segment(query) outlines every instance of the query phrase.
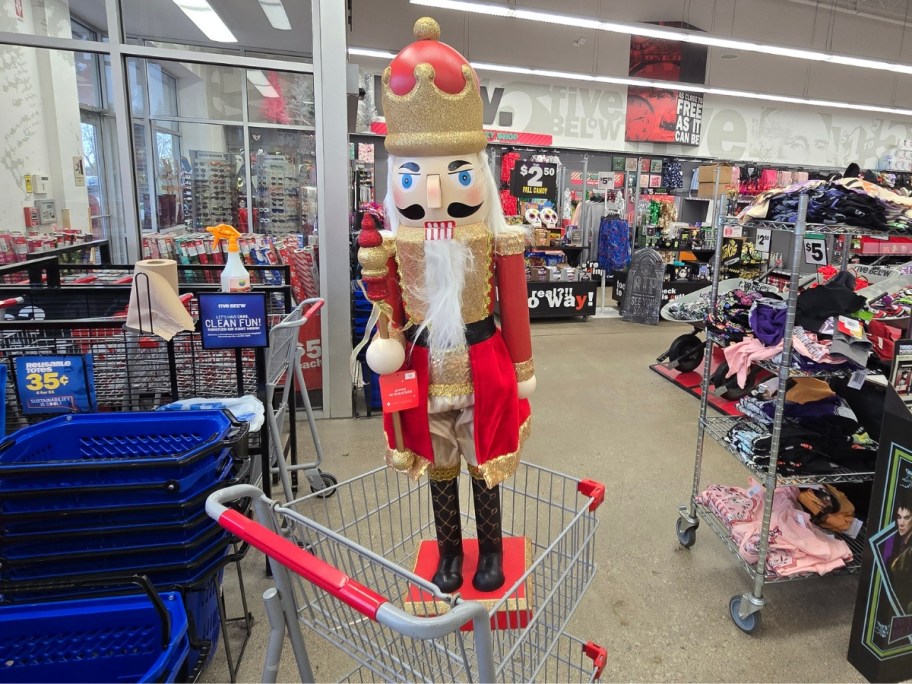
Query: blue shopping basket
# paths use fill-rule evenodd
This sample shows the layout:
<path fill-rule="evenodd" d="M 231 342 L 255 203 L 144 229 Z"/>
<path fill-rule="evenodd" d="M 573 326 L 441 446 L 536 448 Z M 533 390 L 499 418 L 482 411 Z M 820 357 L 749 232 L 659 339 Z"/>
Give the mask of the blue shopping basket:
<path fill-rule="evenodd" d="M 175 592 L 162 593 L 156 606 L 145 593 L 42 603 L 0 605 L 0 682 L 174 682 L 190 651 L 187 615 L 181 595 Z"/>

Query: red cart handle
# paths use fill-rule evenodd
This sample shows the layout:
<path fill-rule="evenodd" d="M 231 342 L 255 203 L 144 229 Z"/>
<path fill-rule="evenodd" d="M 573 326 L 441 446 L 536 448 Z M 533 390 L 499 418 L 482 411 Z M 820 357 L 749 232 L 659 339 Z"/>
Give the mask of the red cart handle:
<path fill-rule="evenodd" d="M 250 496 L 262 496 L 262 492 L 254 487 L 241 485 L 222 489 L 210 495 L 206 503 L 206 511 L 219 525 L 298 574 L 313 584 L 328 592 L 367 617 L 376 620 L 378 611 L 387 601 L 384 597 L 354 580 L 333 566 L 238 512 L 223 505 L 221 501 L 231 501 Z"/>
<path fill-rule="evenodd" d="M 312 306 L 304 313 L 303 318 L 308 319 L 312 318 L 325 304 L 325 300 L 321 298 L 315 298 L 311 300 L 306 300 L 306 302 L 313 302 Z"/>
<path fill-rule="evenodd" d="M 583 645 L 583 653 L 592 660 L 595 667 L 596 667 L 595 680 L 599 680 L 607 663 L 607 650 L 591 641 Z"/>
<path fill-rule="evenodd" d="M 606 488 L 604 484 L 590 479 L 581 479 L 578 484 L 578 491 L 585 496 L 594 500 L 590 503 L 589 512 L 595 511 L 604 501 Z"/>

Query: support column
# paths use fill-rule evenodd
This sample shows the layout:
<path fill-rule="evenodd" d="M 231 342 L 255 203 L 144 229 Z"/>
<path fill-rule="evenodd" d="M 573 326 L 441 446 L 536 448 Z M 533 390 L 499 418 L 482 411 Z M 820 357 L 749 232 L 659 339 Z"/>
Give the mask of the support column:
<path fill-rule="evenodd" d="M 321 328 L 323 363 L 323 399 L 324 415 L 328 417 L 352 417 L 352 398 L 349 356 L 352 348 L 351 339 L 348 185 L 349 181 L 346 85 L 347 51 L 345 3 L 335 0 L 312 0 L 313 19 L 316 132 L 316 158 L 318 209 L 320 290 L 327 303 L 321 313 Z"/>

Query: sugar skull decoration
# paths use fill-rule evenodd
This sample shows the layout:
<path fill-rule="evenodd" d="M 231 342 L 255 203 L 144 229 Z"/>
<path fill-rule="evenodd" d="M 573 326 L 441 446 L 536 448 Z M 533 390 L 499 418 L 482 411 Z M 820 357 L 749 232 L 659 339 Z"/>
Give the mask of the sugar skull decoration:
<path fill-rule="evenodd" d="M 532 206 L 527 209 L 524 214 L 525 222 L 533 227 L 541 227 L 542 223 L 540 211 L 537 207 Z"/>
<path fill-rule="evenodd" d="M 383 73 L 383 105 L 386 118 L 389 186 L 385 201 L 388 231 L 381 235 L 367 219 L 361 228 L 359 256 L 367 295 L 381 309 L 381 331 L 388 331 L 387 339 L 375 338 L 368 349 L 367 364 L 380 375 L 402 370 L 414 371 L 418 379 L 419 406 L 384 417 L 388 465 L 414 478 L 428 475 L 439 559 L 432 581 L 444 592 L 455 592 L 463 585 L 462 568 L 464 555 L 458 485 L 462 459 L 471 475 L 478 543 L 478 564 L 471 584 L 480 591 L 494 591 L 504 583 L 499 484 L 514 473 L 532 422 L 527 398 L 535 388 L 524 263 L 525 232 L 506 226 L 496 185 L 484 152 L 488 140 L 482 126 L 483 105 L 477 76 L 462 54 L 439 40 L 440 28 L 433 19 L 421 18 L 414 25 L 415 42 L 405 47 Z M 494 301 L 499 298 L 501 327 L 494 324 Z"/>
<path fill-rule="evenodd" d="M 543 225 L 547 228 L 551 229 L 556 228 L 559 221 L 559 216 L 553 207 L 549 206 L 544 208 L 540 211 L 540 218 Z"/>

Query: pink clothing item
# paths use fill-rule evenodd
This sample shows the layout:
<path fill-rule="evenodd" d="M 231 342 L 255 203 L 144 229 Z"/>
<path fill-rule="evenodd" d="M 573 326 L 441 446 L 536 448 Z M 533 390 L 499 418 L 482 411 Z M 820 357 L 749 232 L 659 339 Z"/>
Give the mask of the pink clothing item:
<path fill-rule="evenodd" d="M 798 490 L 794 487 L 780 487 L 775 491 L 770 525 L 770 539 L 766 565 L 766 572 L 783 577 L 808 573 L 825 574 L 845 566 L 845 562 L 852 559 L 852 552 L 845 542 L 822 531 L 810 522 L 810 515 L 800 507 L 797 500 Z M 762 528 L 763 507 L 762 500 L 753 520 L 732 524 L 732 538 L 738 543 L 740 553 L 747 562 L 755 565 L 759 559 L 760 532 Z"/>
<path fill-rule="evenodd" d="M 781 353 L 783 349 L 783 345 L 781 341 L 776 346 L 768 347 L 755 338 L 748 338 L 742 341 L 724 348 L 724 354 L 729 367 L 726 377 L 737 375 L 738 386 L 744 389 L 752 363 L 759 361 L 771 359 Z"/>
<path fill-rule="evenodd" d="M 729 529 L 735 524 L 751 520 L 756 517 L 758 508 L 762 510 L 762 500 L 755 496 L 749 496 L 748 492 L 742 488 L 715 484 L 710 486 L 696 498 L 697 502 L 709 508 L 723 523 Z"/>

